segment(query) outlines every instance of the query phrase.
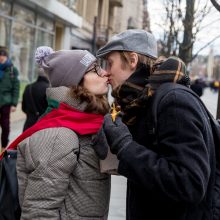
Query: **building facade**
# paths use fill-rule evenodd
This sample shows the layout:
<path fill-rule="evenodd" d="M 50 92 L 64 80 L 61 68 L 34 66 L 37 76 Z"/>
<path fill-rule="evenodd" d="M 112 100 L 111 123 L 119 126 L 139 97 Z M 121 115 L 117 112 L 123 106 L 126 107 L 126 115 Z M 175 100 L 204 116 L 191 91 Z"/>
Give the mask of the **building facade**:
<path fill-rule="evenodd" d="M 128 0 L 124 0 L 122 1 L 123 7 L 115 9 L 115 19 L 113 19 L 114 24 L 113 22 L 114 32 L 116 33 L 127 30 L 128 29 L 144 29 L 148 31 L 150 31 L 150 26 L 149 15 L 147 5 L 147 0 L 132 0 L 126 1 Z"/>
<path fill-rule="evenodd" d="M 65 33 L 70 26 L 75 27 L 81 27 L 82 22 L 82 18 L 78 15 L 70 10 L 61 3 L 53 0 L 12 0 L 0 0 L 0 45 L 4 45 L 9 48 L 10 56 L 20 72 L 20 77 L 22 81 L 32 81 L 35 76 L 35 71 L 36 67 L 34 61 L 34 51 L 38 46 L 45 45 L 55 48 L 69 47 L 68 42 L 65 38 Z M 61 10 L 66 16 L 60 15 Z"/>
<path fill-rule="evenodd" d="M 44 45 L 52 47 L 56 50 L 65 49 L 86 49 L 93 53 L 99 48 L 105 44 L 113 34 L 123 31 L 129 28 L 143 28 L 143 20 L 144 0 L 130 0 L 125 2 L 125 0 L 0 0 L 0 45 L 9 47 L 10 56 L 20 72 L 21 81 L 27 83 L 33 81 L 36 77 L 36 66 L 34 60 L 34 53 L 37 47 Z"/>

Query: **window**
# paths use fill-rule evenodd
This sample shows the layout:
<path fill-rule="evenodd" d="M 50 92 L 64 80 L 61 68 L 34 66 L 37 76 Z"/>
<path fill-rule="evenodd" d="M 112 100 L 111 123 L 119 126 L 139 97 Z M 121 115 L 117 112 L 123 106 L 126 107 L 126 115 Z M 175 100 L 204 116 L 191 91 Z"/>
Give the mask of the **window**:
<path fill-rule="evenodd" d="M 38 26 L 45 29 L 45 31 L 42 30 L 37 30 L 37 36 L 36 47 L 43 46 L 48 46 L 53 47 L 54 43 L 54 33 L 53 35 L 54 29 L 54 23 L 53 21 L 42 17 L 38 17 L 37 22 L 37 26 Z M 48 32 L 46 32 L 47 29 Z"/>
<path fill-rule="evenodd" d="M 12 44 L 11 57 L 15 65 L 19 69 L 20 73 L 20 76 L 21 80 L 28 81 L 32 79 L 32 63 L 33 53 L 34 37 L 35 29 L 27 26 L 18 22 L 13 22 L 12 29 Z"/>
<path fill-rule="evenodd" d="M 5 46 L 9 47 L 10 39 L 10 32 L 11 22 L 7 19 L 3 17 L 0 17 L 0 44 L 1 46 Z M 4 16 L 5 15 L 10 15 L 11 7 L 11 5 L 5 1 L 1 0 L 0 1 L 0 15 Z"/>
<path fill-rule="evenodd" d="M 11 21 L 2 17 L 0 17 L 0 43 L 1 46 L 5 46 L 9 47 L 10 41 L 10 33 Z"/>
<path fill-rule="evenodd" d="M 34 12 L 20 6 L 16 5 L 15 6 L 13 12 L 14 18 L 18 19 L 19 20 L 30 24 L 34 24 L 35 22 L 35 16 Z"/>
<path fill-rule="evenodd" d="M 20 73 L 20 77 L 21 81 L 26 82 L 33 81 L 36 67 L 34 59 L 34 54 L 36 47 L 40 46 L 45 45 L 49 46 L 53 48 L 54 44 L 55 28 L 54 21 L 45 14 L 45 17 L 39 14 L 34 11 L 15 3 L 12 12 L 11 9 L 11 1 L 5 0 L 0 0 L 0 45 L 10 47 L 10 57 L 15 65 L 18 69 Z"/>
<path fill-rule="evenodd" d="M 11 7 L 11 5 L 5 1 L 4 0 L 0 0 L 0 10 L 1 8 L 0 13 L 2 15 L 10 15 Z"/>

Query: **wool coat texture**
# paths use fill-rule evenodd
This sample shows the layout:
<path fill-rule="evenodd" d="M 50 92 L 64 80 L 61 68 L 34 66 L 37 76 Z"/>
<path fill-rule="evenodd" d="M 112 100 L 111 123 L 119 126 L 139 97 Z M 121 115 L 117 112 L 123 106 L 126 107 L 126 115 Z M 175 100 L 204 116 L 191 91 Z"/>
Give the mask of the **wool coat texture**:
<path fill-rule="evenodd" d="M 91 141 L 92 135 L 88 135 L 80 136 L 70 129 L 62 127 L 56 128 L 48 128 L 37 132 L 20 143 L 18 147 L 17 171 L 19 190 L 19 200 L 22 211 L 21 218 L 23 220 L 35 219 L 48 220 L 48 219 L 55 220 L 106 220 L 108 215 L 110 192 L 110 179 L 109 175 L 100 173 L 99 160 L 95 152 L 91 146 Z M 47 97 L 67 104 L 82 111 L 84 110 L 87 104 L 83 103 L 80 104 L 79 100 L 71 98 L 68 94 L 69 89 L 67 87 L 47 88 Z"/>
<path fill-rule="evenodd" d="M 158 120 L 156 137 L 153 133 L 152 126 L 152 115 L 150 107 L 153 101 L 153 97 L 148 100 L 149 107 L 140 111 L 135 124 L 129 125 L 129 129 L 134 139 L 118 153 L 119 164 L 118 173 L 127 177 L 127 211 L 126 216 L 127 220 L 159 220 L 163 219 L 176 220 L 213 220 L 213 195 L 215 176 L 215 157 L 213 139 L 209 122 L 206 113 L 196 98 L 184 91 L 176 90 L 170 92 L 163 98 L 158 106 Z"/>

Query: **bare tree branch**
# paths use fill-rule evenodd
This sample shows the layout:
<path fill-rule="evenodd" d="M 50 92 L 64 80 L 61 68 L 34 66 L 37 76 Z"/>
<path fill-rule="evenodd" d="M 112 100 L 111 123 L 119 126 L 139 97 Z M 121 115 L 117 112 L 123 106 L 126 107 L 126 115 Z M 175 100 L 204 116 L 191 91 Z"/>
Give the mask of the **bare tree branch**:
<path fill-rule="evenodd" d="M 220 38 L 220 35 L 217 36 L 210 41 L 196 52 L 193 56 L 191 61 L 197 57 L 200 52 L 211 44 L 216 40 L 219 38 Z"/>
<path fill-rule="evenodd" d="M 220 21 L 220 18 L 217 19 L 211 22 L 206 25 L 202 26 L 199 31 L 203 30 L 204 29 L 217 22 Z"/>
<path fill-rule="evenodd" d="M 213 21 L 206 25 L 202 26 L 205 19 L 211 12 L 211 8 L 208 4 L 209 0 L 206 0 L 205 4 L 201 7 L 202 1 L 200 0 L 164 0 L 164 7 L 166 11 L 166 17 L 162 20 L 165 21 L 163 29 L 164 31 L 163 38 L 161 38 L 161 45 L 164 45 L 161 49 L 162 55 L 168 56 L 174 53 L 180 57 L 186 64 L 190 62 L 196 56 L 197 56 L 200 51 L 204 49 L 208 45 L 206 45 L 194 55 L 192 53 L 194 44 L 197 38 L 199 32 L 204 31 L 208 26 L 212 25 L 220 20 L 220 18 Z M 211 39 L 210 44 L 214 41 Z M 216 39 L 219 37 L 217 35 Z"/>
<path fill-rule="evenodd" d="M 219 11 L 220 11 L 220 7 L 219 2 L 218 4 L 216 0 L 211 0 L 212 3 L 215 8 Z"/>

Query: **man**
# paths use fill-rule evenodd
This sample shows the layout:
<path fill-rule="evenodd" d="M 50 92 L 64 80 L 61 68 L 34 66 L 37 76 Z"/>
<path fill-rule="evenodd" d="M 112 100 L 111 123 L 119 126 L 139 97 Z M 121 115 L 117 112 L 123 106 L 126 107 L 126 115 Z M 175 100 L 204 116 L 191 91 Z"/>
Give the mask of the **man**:
<path fill-rule="evenodd" d="M 16 111 L 16 107 L 18 102 L 19 94 L 19 81 L 18 76 L 19 74 L 17 68 L 13 66 L 12 62 L 11 61 L 8 57 L 8 51 L 6 47 L 0 46 L 0 124 L 2 129 L 1 140 L 1 146 L 3 151 L 5 149 L 8 144 L 9 140 L 10 124 L 10 112 L 12 112 Z"/>
<path fill-rule="evenodd" d="M 126 216 L 127 220 L 159 220 L 163 219 L 176 220 L 202 220 L 213 219 L 215 205 L 212 199 L 215 177 L 215 160 L 213 139 L 209 122 L 199 102 L 191 95 L 186 92 L 176 89 L 166 95 L 158 105 L 156 126 L 153 118 L 152 109 L 156 93 L 160 91 L 161 84 L 166 84 L 166 82 L 178 83 L 188 87 L 190 83 L 184 63 L 179 58 L 170 58 L 162 64 L 158 64 L 157 70 L 153 73 L 151 64 L 157 56 L 156 41 L 151 34 L 142 30 L 129 30 L 115 36 L 102 48 L 97 53 L 97 57 L 102 57 L 106 60 L 109 79 L 113 89 L 113 95 L 120 106 L 124 115 L 113 122 L 110 114 L 106 115 L 103 126 L 94 142 L 94 148 L 102 160 L 106 157 L 106 141 L 110 147 L 111 153 L 116 154 L 119 161 L 118 170 L 119 174 L 127 177 L 127 203 Z M 142 61 L 143 55 L 149 58 L 147 63 Z M 147 88 L 143 87 L 148 83 Z"/>

